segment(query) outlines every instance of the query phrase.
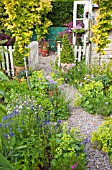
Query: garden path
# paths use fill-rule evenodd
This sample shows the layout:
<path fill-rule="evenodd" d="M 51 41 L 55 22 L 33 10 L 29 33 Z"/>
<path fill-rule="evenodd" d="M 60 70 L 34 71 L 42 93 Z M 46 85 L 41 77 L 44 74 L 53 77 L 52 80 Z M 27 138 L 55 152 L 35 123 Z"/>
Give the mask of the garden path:
<path fill-rule="evenodd" d="M 83 134 L 85 139 L 86 144 L 85 151 L 87 155 L 87 159 L 88 163 L 87 166 L 87 170 L 112 170 L 112 168 L 110 164 L 109 163 L 108 155 L 94 148 L 92 148 L 92 143 L 91 145 L 90 140 L 91 132 L 92 132 L 98 128 L 102 123 L 103 121 L 103 117 L 99 115 L 92 115 L 83 110 L 81 107 L 74 107 L 74 99 L 77 92 L 77 91 L 73 86 L 66 84 L 62 84 L 60 87 L 62 91 L 63 95 L 64 93 L 67 101 L 69 98 L 70 102 L 69 106 L 70 108 L 70 114 L 71 114 L 68 120 L 67 121 L 69 126 L 72 127 L 78 127 L 80 130 L 81 134 Z M 50 62 L 54 63 L 56 58 L 56 54 L 45 57 L 39 57 L 39 65 L 38 69 L 42 69 L 44 70 L 46 74 L 48 74 L 53 71 Z"/>

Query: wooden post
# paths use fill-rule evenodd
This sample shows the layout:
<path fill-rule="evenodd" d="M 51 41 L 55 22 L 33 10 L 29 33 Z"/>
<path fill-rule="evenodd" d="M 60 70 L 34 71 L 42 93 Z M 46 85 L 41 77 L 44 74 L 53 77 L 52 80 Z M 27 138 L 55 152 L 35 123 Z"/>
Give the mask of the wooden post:
<path fill-rule="evenodd" d="M 14 66 L 13 59 L 12 50 L 12 46 L 9 46 L 9 52 L 10 56 L 9 54 L 10 59 L 11 69 L 12 76 L 14 76 Z"/>
<path fill-rule="evenodd" d="M 61 41 L 57 41 L 57 45 L 58 55 L 58 67 L 60 67 L 61 66 L 60 55 L 61 48 L 60 47 Z"/>

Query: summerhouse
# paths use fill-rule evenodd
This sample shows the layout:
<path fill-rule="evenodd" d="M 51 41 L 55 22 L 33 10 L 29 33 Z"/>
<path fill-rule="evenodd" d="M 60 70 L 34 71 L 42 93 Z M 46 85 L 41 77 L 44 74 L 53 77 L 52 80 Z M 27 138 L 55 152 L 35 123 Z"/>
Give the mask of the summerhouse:
<path fill-rule="evenodd" d="M 88 45 L 90 50 L 89 62 L 93 62 L 92 63 L 100 56 L 98 55 L 100 54 L 96 53 L 96 45 L 94 43 L 90 42 L 90 39 L 93 35 L 90 28 L 96 23 L 96 19 L 97 13 L 98 7 L 99 9 L 98 5 L 94 4 L 92 4 L 92 0 L 86 0 L 84 1 L 74 1 L 73 18 L 73 27 L 76 27 L 78 23 L 83 23 L 85 29 L 85 33 L 79 38 L 79 37 L 73 35 L 73 45 L 78 45 L 78 44 L 81 40 L 83 44 L 83 46 L 87 47 Z M 102 60 L 110 61 L 111 58 L 112 60 L 112 29 L 109 33 L 109 38 L 111 41 L 110 45 L 109 43 L 107 48 L 104 49 L 106 53 L 105 55 L 102 55 L 101 60 L 104 61 Z M 79 9 L 82 9 L 82 11 L 79 11 Z"/>

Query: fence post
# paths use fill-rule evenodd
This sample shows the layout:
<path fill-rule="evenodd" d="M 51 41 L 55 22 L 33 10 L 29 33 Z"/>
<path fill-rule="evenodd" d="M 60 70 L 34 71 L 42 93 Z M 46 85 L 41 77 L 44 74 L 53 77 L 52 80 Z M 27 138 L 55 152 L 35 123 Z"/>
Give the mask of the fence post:
<path fill-rule="evenodd" d="M 74 46 L 74 51 L 75 63 L 77 59 L 77 46 Z"/>
<path fill-rule="evenodd" d="M 89 66 L 89 51 L 90 53 L 89 49 L 90 51 L 90 46 L 87 46 L 86 51 L 86 65 Z"/>
<path fill-rule="evenodd" d="M 83 47 L 79 46 L 78 53 L 78 60 L 80 63 L 81 59 L 81 52 L 82 48 Z"/>
<path fill-rule="evenodd" d="M 8 50 L 7 46 L 4 46 L 5 50 L 6 48 L 5 53 L 6 65 L 6 69 L 8 76 L 10 76 L 9 65 L 9 59 L 8 54 Z"/>
<path fill-rule="evenodd" d="M 61 41 L 57 41 L 57 45 L 58 55 L 58 67 L 62 66 L 61 65 L 60 56 L 60 47 Z"/>
<path fill-rule="evenodd" d="M 12 51 L 13 53 L 12 49 L 12 46 L 9 46 L 9 52 L 10 56 L 9 54 L 10 59 L 11 69 L 12 76 L 14 76 L 14 67 L 13 58 Z"/>

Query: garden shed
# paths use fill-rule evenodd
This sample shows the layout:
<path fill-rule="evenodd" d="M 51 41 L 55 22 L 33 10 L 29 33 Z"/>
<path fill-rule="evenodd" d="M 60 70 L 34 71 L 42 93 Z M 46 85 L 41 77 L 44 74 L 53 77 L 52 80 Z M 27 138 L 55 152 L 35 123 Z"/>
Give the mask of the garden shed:
<path fill-rule="evenodd" d="M 90 46 L 90 62 L 92 63 L 96 60 L 94 59 L 98 59 L 100 54 L 96 52 L 96 44 L 90 41 L 93 36 L 93 34 L 91 30 L 92 26 L 96 24 L 97 23 L 96 18 L 98 14 L 97 13 L 99 8 L 98 5 L 92 3 L 92 0 L 87 0 L 83 1 L 74 1 L 73 18 L 73 27 L 76 27 L 79 22 L 84 24 L 85 33 L 81 38 L 83 42 L 83 44 L 86 48 L 86 46 Z M 112 29 L 109 30 L 109 35 L 108 39 L 111 41 L 108 45 L 108 47 L 104 49 L 105 53 L 105 54 L 101 56 L 101 60 L 104 61 L 102 60 L 110 61 L 110 60 L 112 57 Z M 73 35 L 73 44 L 76 45 L 77 45 L 77 40 L 76 36 Z M 78 11 L 79 7 L 82 7 L 82 11 Z"/>

